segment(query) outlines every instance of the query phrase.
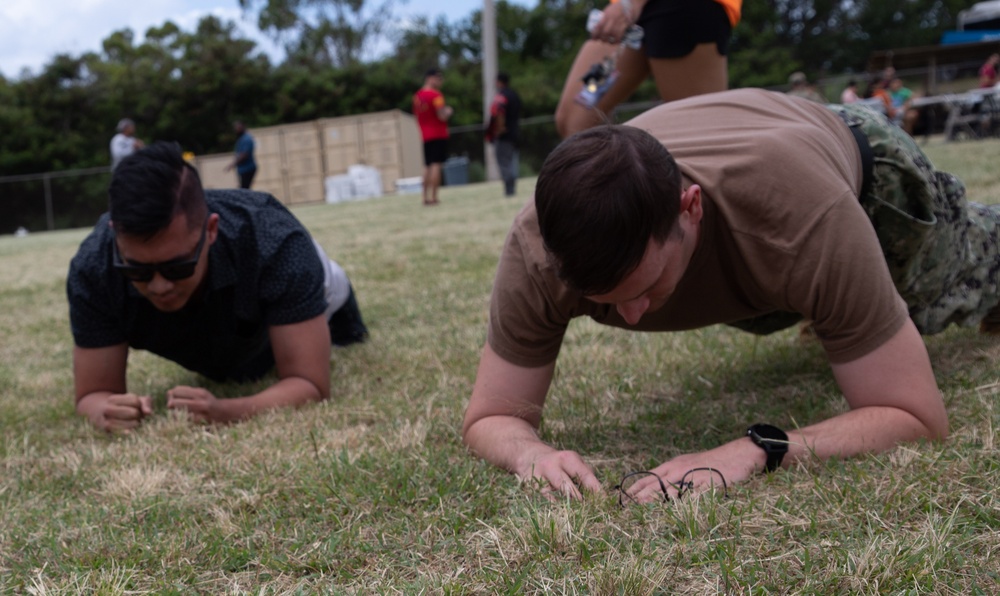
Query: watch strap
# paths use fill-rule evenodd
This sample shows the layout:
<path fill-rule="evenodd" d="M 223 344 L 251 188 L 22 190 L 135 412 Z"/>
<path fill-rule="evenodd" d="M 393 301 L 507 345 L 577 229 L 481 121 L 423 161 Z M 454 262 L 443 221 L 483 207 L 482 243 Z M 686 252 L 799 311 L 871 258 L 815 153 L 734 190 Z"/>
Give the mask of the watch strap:
<path fill-rule="evenodd" d="M 764 450 L 766 455 L 765 472 L 770 473 L 779 468 L 788 449 L 788 436 L 784 431 L 772 425 L 764 424 L 754 424 L 748 428 L 747 433 L 755 445 Z"/>

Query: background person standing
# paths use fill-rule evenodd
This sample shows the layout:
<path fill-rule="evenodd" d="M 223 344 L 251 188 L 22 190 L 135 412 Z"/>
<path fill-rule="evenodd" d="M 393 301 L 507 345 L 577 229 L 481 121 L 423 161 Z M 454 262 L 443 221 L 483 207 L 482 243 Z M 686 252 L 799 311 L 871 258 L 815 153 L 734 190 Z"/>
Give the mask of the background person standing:
<path fill-rule="evenodd" d="M 861 99 L 858 93 L 858 85 L 856 80 L 852 79 L 847 82 L 847 83 L 844 89 L 841 93 L 840 99 L 840 103 L 845 104 L 856 103 Z"/>
<path fill-rule="evenodd" d="M 449 134 L 447 122 L 453 113 L 453 109 L 446 104 L 444 97 L 440 90 L 443 83 L 442 71 L 433 67 L 426 72 L 423 85 L 413 96 L 413 111 L 422 135 L 425 166 L 423 178 L 423 205 L 438 205 L 438 190 L 441 184 L 442 164 L 446 159 Z"/>
<path fill-rule="evenodd" d="M 980 88 L 986 88 L 993 87 L 997 81 L 997 68 L 1000 63 L 1000 54 L 993 53 L 981 67 L 978 72 L 979 78 L 979 84 Z"/>
<path fill-rule="evenodd" d="M 497 91 L 491 106 L 491 115 L 486 134 L 487 140 L 495 144 L 496 157 L 505 190 L 505 197 L 515 196 L 517 179 L 519 174 L 518 151 L 518 137 L 521 103 L 520 97 L 509 85 L 509 75 L 501 72 L 496 79 Z"/>
<path fill-rule="evenodd" d="M 816 90 L 814 86 L 809 83 L 806 74 L 800 71 L 796 71 L 790 75 L 788 80 L 790 87 L 787 94 L 804 98 L 819 103 L 827 103 L 826 98 Z"/>
<path fill-rule="evenodd" d="M 644 80 L 652 76 L 660 98 L 665 102 L 728 89 L 728 56 L 731 33 L 741 18 L 742 0 L 611 0 L 593 26 L 588 28 L 590 37 L 581 47 L 567 76 L 555 115 L 557 130 L 563 138 L 604 122 L 617 105 L 628 99 Z M 625 41 L 638 31 L 634 26 L 643 29 L 638 47 Z M 594 92 L 580 95 L 593 85 Z"/>
<path fill-rule="evenodd" d="M 892 119 L 895 124 L 903 129 L 908 134 L 912 135 L 916 122 L 919 118 L 919 111 L 912 107 L 913 93 L 909 88 L 905 87 L 901 78 L 895 77 L 890 81 L 888 92 L 891 102 L 894 114 Z"/>
<path fill-rule="evenodd" d="M 235 156 L 234 160 L 226 169 L 227 172 L 235 168 L 238 175 L 239 186 L 242 190 L 251 188 L 252 182 L 257 170 L 257 166 L 254 157 L 254 149 L 255 145 L 254 140 L 247 130 L 245 124 L 238 120 L 233 123 L 234 130 L 238 136 L 235 146 Z"/>
<path fill-rule="evenodd" d="M 112 171 L 125 158 L 144 147 L 144 143 L 140 139 L 134 138 L 135 128 L 135 124 L 131 119 L 123 118 L 116 127 L 117 133 L 110 142 L 111 164 Z"/>

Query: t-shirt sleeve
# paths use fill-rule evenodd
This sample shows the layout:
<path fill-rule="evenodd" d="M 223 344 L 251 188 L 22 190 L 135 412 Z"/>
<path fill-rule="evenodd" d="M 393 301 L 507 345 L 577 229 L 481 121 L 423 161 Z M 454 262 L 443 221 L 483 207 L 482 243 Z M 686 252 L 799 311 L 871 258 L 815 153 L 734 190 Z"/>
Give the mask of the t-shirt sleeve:
<path fill-rule="evenodd" d="M 541 255 L 537 254 L 514 226 L 508 236 L 500 260 L 492 291 L 488 335 L 489 346 L 502 358 L 515 365 L 527 367 L 538 367 L 552 362 L 557 358 L 571 315 L 569 294 L 547 269 L 546 264 L 538 260 Z"/>
<path fill-rule="evenodd" d="M 311 237 L 303 229 L 285 235 L 274 248 L 267 251 L 261 270 L 260 283 L 260 295 L 264 321 L 269 325 L 283 325 L 301 322 L 322 314 L 326 308 L 324 285 L 324 269 Z"/>
<path fill-rule="evenodd" d="M 107 268 L 101 267 L 99 261 L 100 257 L 99 244 L 96 238 L 90 237 L 85 241 L 80 250 L 71 262 L 66 285 L 71 329 L 75 344 L 82 348 L 101 348 L 120 344 L 126 341 L 121 310 L 113 305 L 122 303 L 113 295 L 112 289 L 115 285 L 112 280 L 103 278 L 100 272 L 108 272 Z"/>
<path fill-rule="evenodd" d="M 852 196 L 833 205 L 802 249 L 789 280 L 788 295 L 794 310 L 804 313 L 811 320 L 831 362 L 840 363 L 852 361 L 871 352 L 886 342 L 901 328 L 908 316 L 908 311 L 892 280 L 876 235 L 869 220 Z"/>

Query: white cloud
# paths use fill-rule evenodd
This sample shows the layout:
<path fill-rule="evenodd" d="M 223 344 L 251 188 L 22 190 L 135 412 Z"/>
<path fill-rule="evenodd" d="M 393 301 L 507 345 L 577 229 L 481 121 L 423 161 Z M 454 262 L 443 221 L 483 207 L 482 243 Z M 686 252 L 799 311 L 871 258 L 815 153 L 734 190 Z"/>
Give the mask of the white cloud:
<path fill-rule="evenodd" d="M 100 52 L 102 41 L 115 31 L 128 28 L 135 33 L 138 42 L 149 27 L 161 25 L 169 19 L 185 30 L 193 30 L 203 16 L 213 14 L 222 19 L 236 21 L 247 36 L 259 42 L 264 40 L 257 36 L 256 25 L 244 18 L 235 0 L 36 0 L 3 0 L 0 4 L 0 73 L 7 77 L 17 77 L 25 67 L 36 75 L 56 54 L 65 53 L 76 56 L 89 51 Z"/>
<path fill-rule="evenodd" d="M 84 53 L 101 51 L 101 42 L 115 31 L 130 27 L 139 42 L 148 28 L 172 20 L 185 31 L 192 31 L 203 16 L 213 14 L 221 19 L 236 22 L 243 34 L 258 43 L 259 48 L 274 59 L 282 54 L 272 42 L 257 30 L 255 19 L 244 15 L 237 0 L 0 0 L 0 74 L 8 78 L 17 78 L 25 68 L 35 75 L 60 52 L 76 56 Z M 446 5 L 437 0 L 411 0 L 395 4 L 398 16 L 418 14 L 428 15 L 432 19 L 446 12 L 450 19 L 462 18 L 483 5 L 481 0 L 452 0 Z M 525 6 L 533 5 L 537 0 L 512 0 Z"/>

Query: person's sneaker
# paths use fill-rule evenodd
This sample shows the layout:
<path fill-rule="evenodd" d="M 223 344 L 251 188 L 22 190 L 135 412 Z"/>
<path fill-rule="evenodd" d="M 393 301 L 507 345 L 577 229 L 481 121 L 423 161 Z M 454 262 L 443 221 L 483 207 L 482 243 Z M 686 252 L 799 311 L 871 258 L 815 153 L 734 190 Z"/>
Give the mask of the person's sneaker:
<path fill-rule="evenodd" d="M 341 347 L 345 347 L 355 343 L 362 343 L 368 339 L 368 331 L 363 321 L 357 304 L 353 287 L 351 287 L 348 298 L 344 305 L 330 316 L 329 325 L 332 344 Z"/>

